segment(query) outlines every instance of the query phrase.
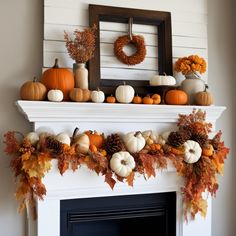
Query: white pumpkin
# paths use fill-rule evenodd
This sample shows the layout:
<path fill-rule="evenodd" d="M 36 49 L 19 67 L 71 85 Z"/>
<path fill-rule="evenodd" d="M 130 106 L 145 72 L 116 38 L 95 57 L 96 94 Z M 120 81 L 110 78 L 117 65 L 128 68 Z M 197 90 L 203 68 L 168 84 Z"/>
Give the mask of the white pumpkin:
<path fill-rule="evenodd" d="M 128 85 L 124 85 L 126 84 L 122 85 L 121 85 L 117 87 L 115 92 L 115 96 L 118 102 L 123 103 L 131 103 L 134 97 L 135 92 L 132 86 Z"/>
<path fill-rule="evenodd" d="M 32 145 L 34 145 L 39 141 L 39 137 L 38 133 L 34 132 L 31 132 L 29 133 L 24 137 L 29 140 Z"/>
<path fill-rule="evenodd" d="M 184 161 L 191 164 L 196 162 L 200 159 L 202 152 L 202 150 L 198 142 L 191 140 L 189 140 L 184 143 L 185 152 L 184 155 Z"/>
<path fill-rule="evenodd" d="M 99 90 L 94 90 L 93 92 L 92 90 L 91 96 L 91 100 L 96 103 L 103 103 L 105 99 L 105 95 L 103 91 Z"/>
<path fill-rule="evenodd" d="M 141 133 L 142 132 L 131 132 L 124 135 L 123 139 L 126 147 L 129 152 L 134 153 L 138 152 L 143 149 L 146 143 L 146 142 L 144 138 Z"/>
<path fill-rule="evenodd" d="M 52 89 L 51 91 L 50 89 L 47 95 L 48 100 L 50 101 L 57 102 L 61 102 L 63 99 L 63 92 L 60 90 L 56 89 Z"/>
<path fill-rule="evenodd" d="M 152 77 L 149 82 L 151 86 L 164 86 L 162 85 L 172 86 L 176 84 L 176 80 L 173 76 L 161 75 L 156 75 Z"/>
<path fill-rule="evenodd" d="M 76 151 L 84 154 L 88 153 L 90 144 L 90 141 L 88 135 L 84 134 L 80 134 L 82 135 L 79 135 L 75 137 L 75 141 L 74 143 Z"/>
<path fill-rule="evenodd" d="M 122 177 L 126 177 L 130 175 L 132 171 L 135 167 L 135 163 L 134 159 L 130 154 L 130 153 L 125 151 L 121 151 L 112 155 L 112 157 L 110 161 L 110 167 L 118 176 Z"/>
<path fill-rule="evenodd" d="M 67 133 L 63 132 L 61 133 L 60 133 L 57 135 L 56 135 L 55 139 L 60 142 L 65 144 L 70 145 L 71 139 L 70 141 L 70 137 Z"/>

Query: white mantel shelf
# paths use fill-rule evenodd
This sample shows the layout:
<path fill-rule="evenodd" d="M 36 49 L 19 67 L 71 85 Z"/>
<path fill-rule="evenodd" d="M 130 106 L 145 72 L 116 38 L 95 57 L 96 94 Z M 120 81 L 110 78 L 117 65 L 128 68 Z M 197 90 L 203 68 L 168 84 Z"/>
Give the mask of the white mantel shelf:
<path fill-rule="evenodd" d="M 20 100 L 16 102 L 16 104 L 19 110 L 29 122 L 107 122 L 126 123 L 161 122 L 173 123 L 177 121 L 179 114 L 190 114 L 195 109 L 201 109 L 207 113 L 207 121 L 214 123 L 220 116 L 227 107 L 221 106 L 199 106 L 155 105 L 133 104 L 123 104 L 93 103 L 86 103 L 64 102 L 59 103 L 43 101 L 26 101 Z"/>

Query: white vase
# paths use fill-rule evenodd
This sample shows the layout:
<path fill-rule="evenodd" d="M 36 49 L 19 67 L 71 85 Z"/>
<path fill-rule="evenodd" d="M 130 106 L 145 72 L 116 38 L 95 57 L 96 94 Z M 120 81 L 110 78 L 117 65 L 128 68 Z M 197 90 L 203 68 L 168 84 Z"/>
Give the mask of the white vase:
<path fill-rule="evenodd" d="M 199 78 L 196 74 L 192 73 L 185 75 L 186 79 L 182 81 L 181 85 L 181 89 L 187 93 L 188 95 L 188 103 L 189 105 L 193 105 L 194 103 L 194 97 L 197 92 L 204 91 L 205 87 L 205 85 L 204 81 Z"/>
<path fill-rule="evenodd" d="M 88 71 L 86 67 L 85 68 L 85 63 L 74 63 L 73 66 L 73 70 L 75 81 L 75 87 L 78 88 L 84 89 L 88 89 Z"/>

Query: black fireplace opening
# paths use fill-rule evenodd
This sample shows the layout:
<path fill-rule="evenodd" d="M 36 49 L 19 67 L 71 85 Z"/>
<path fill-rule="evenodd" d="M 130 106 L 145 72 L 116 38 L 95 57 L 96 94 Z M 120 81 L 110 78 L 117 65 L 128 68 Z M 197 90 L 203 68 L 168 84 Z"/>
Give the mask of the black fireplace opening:
<path fill-rule="evenodd" d="M 90 198 L 66 200 L 62 200 L 60 203 L 60 236 L 132 236 L 130 235 L 139 236 L 153 235 L 158 236 L 176 236 L 176 192 L 169 192 L 167 193 L 145 194 L 119 196 Z"/>

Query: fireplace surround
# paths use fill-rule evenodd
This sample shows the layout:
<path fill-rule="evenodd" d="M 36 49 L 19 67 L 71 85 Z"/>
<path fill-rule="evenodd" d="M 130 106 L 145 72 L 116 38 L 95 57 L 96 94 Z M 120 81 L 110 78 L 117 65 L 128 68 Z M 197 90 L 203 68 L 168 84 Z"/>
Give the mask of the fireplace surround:
<path fill-rule="evenodd" d="M 127 196 L 136 195 L 175 192 L 176 196 L 176 236 L 196 236 L 200 234 L 206 236 L 211 236 L 211 200 L 208 196 L 208 213 L 205 219 L 198 217 L 193 221 L 186 224 L 183 219 L 182 208 L 183 210 L 180 188 L 183 182 L 182 178 L 176 175 L 175 170 L 170 164 L 166 170 L 157 173 L 156 178 L 152 178 L 146 181 L 141 176 L 135 176 L 136 180 L 133 188 L 129 187 L 123 183 L 118 183 L 112 191 L 105 183 L 103 178 L 82 167 L 74 173 L 71 171 L 67 171 L 64 176 L 60 176 L 55 159 L 53 160 L 53 167 L 45 177 L 43 181 L 47 189 L 47 195 L 43 201 L 38 201 L 37 205 L 38 211 L 38 218 L 36 222 L 28 221 L 28 235 L 33 236 L 43 236 L 47 235 L 60 236 L 60 212 L 62 200 L 85 199 L 104 197 Z M 206 107 L 158 105 L 160 106 L 125 104 L 104 104 L 82 103 L 60 103 L 44 102 L 18 101 L 16 105 L 29 121 L 34 123 L 34 129 L 41 131 L 49 130 L 55 133 L 64 132 L 72 134 L 74 127 L 79 127 L 81 131 L 90 129 L 100 131 L 108 134 L 114 132 L 127 132 L 137 130 L 156 130 L 160 133 L 164 131 L 174 129 L 179 114 L 187 114 L 191 113 L 193 108 L 201 109 L 207 112 L 207 121 L 212 123 L 214 131 L 217 120 L 226 107 L 212 106 Z"/>

